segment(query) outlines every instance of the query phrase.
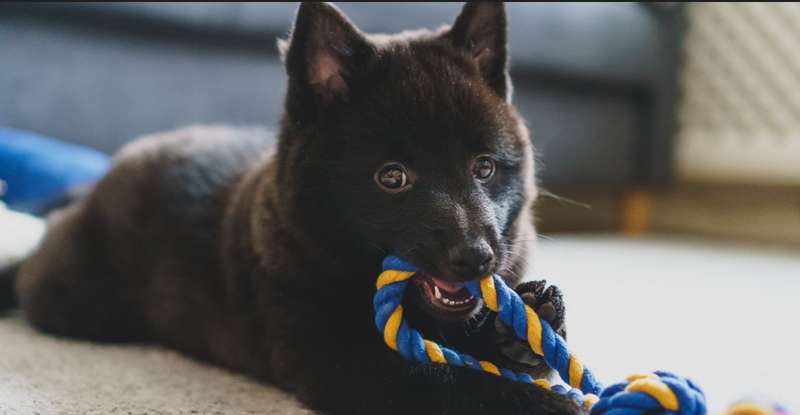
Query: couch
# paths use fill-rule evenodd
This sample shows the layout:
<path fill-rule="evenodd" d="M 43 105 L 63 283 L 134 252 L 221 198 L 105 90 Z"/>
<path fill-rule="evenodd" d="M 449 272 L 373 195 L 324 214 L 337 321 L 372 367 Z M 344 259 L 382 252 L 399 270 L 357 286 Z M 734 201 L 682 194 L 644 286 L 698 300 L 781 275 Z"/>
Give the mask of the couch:
<path fill-rule="evenodd" d="M 111 152 L 136 136 L 192 123 L 277 124 L 286 77 L 276 54 L 275 38 L 288 34 L 296 3 L 2 3 L 0 13 L 0 126 L 26 129 Z M 541 162 L 540 176 L 546 185 L 623 186 L 669 182 L 677 68 L 684 22 L 683 6 L 634 3 L 509 3 L 510 44 L 516 103 L 529 122 Z M 453 3 L 338 3 L 357 25 L 367 32 L 386 32 L 451 23 L 461 6 Z"/>

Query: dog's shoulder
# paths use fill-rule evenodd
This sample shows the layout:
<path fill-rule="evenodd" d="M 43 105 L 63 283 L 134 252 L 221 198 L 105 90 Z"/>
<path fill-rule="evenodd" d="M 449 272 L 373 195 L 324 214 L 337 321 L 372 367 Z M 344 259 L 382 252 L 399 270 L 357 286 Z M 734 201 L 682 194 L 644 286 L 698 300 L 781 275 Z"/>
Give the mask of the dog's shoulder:
<path fill-rule="evenodd" d="M 218 125 L 196 125 L 141 137 L 124 146 L 114 157 L 113 171 L 124 171 L 126 178 L 145 177 L 153 184 L 158 183 L 162 190 L 170 192 L 202 192 L 203 188 L 213 187 L 223 184 L 233 176 L 238 176 L 269 147 L 274 140 L 271 132 L 263 128 L 255 127 L 240 128 Z"/>
<path fill-rule="evenodd" d="M 92 205 L 102 209 L 116 223 L 142 224 L 153 220 L 161 226 L 189 228 L 218 222 L 229 194 L 239 178 L 268 151 L 274 140 L 270 131 L 262 128 L 241 128 L 222 126 L 188 126 L 172 131 L 144 136 L 126 145 L 114 156 L 112 168 L 98 184 L 91 197 Z"/>
<path fill-rule="evenodd" d="M 120 149 L 114 156 L 114 164 L 143 164 L 152 167 L 156 164 L 164 164 L 174 167 L 181 167 L 188 163 L 198 165 L 211 162 L 221 162 L 225 161 L 238 162 L 251 157 L 274 141 L 274 133 L 262 127 L 235 127 L 223 125 L 193 125 L 177 129 L 143 136 L 132 141 Z"/>

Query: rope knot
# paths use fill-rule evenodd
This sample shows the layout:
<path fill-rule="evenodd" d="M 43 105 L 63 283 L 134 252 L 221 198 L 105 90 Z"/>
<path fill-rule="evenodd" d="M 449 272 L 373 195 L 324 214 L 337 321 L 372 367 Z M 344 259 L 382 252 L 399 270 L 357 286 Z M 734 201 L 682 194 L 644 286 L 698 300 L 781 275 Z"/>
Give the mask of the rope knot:
<path fill-rule="evenodd" d="M 651 374 L 633 375 L 628 377 L 627 381 L 611 385 L 604 389 L 600 395 L 599 400 L 591 409 L 591 415 L 632 415 L 667 412 L 682 415 L 702 415 L 706 413 L 706 406 L 705 397 L 701 389 L 690 380 L 664 371 L 657 371 Z"/>

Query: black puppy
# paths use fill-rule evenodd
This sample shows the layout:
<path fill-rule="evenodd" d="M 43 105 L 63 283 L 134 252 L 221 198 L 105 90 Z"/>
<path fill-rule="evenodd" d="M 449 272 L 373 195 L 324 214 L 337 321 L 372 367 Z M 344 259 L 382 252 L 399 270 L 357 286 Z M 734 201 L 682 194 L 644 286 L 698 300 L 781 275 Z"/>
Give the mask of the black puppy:
<path fill-rule="evenodd" d="M 443 365 L 408 363 L 386 346 L 373 324 L 372 296 L 383 256 L 397 252 L 422 269 L 408 293 L 409 318 L 426 336 L 460 350 L 543 376 L 549 371 L 518 342 L 496 332 L 493 317 L 458 284 L 496 271 L 515 287 L 525 271 L 525 259 L 534 234 L 531 209 L 536 193 L 532 152 L 527 129 L 510 102 L 511 89 L 507 73 L 506 20 L 502 3 L 468 3 L 452 27 L 390 36 L 361 34 L 335 7 L 317 2 L 301 4 L 290 40 L 279 43 L 290 79 L 276 152 L 265 150 L 268 132 L 217 127 L 195 127 L 139 139 L 119 152 L 112 169 L 86 197 L 51 215 L 44 243 L 18 270 L 16 294 L 30 322 L 49 333 L 108 341 L 158 341 L 197 357 L 257 377 L 294 393 L 305 404 L 331 414 L 564 414 L 581 412 L 571 401 L 536 386 L 517 383 L 474 370 Z M 559 291 L 540 282 L 517 287 L 529 303 L 546 315 L 555 327 L 563 327 L 563 308 Z"/>

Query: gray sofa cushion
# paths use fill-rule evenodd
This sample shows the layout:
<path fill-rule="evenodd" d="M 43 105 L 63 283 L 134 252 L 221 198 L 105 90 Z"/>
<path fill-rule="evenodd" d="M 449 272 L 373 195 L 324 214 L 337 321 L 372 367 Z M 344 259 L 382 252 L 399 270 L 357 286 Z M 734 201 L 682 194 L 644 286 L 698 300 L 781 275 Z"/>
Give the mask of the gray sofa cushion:
<path fill-rule="evenodd" d="M 193 123 L 277 124 L 284 92 L 286 76 L 275 52 L 275 37 L 287 35 L 297 5 L 293 3 L 100 3 L 60 4 L 0 4 L 0 52 L 5 60 L 0 68 L 0 125 L 28 129 L 111 152 L 136 136 Z M 668 177 L 675 74 L 676 38 L 670 35 L 673 20 L 639 3 L 583 4 L 539 3 L 508 3 L 515 101 L 533 128 L 546 183 L 623 183 Z M 453 21 L 461 6 L 453 3 L 338 3 L 341 8 L 367 32 L 391 32 L 409 28 L 432 27 Z"/>
<path fill-rule="evenodd" d="M 511 50 L 515 66 L 519 70 L 530 68 L 571 73 L 628 82 L 644 81 L 651 69 L 657 68 L 662 56 L 657 47 L 658 26 L 653 24 L 654 17 L 646 6 L 636 3 L 509 3 L 507 7 L 509 19 Z M 270 3 L 116 3 L 106 4 L 88 3 L 33 5 L 26 8 L 51 13 L 133 19 L 151 24 L 181 27 L 188 30 L 222 32 L 242 36 L 251 36 L 266 39 L 287 35 L 297 5 L 293 2 Z M 462 6 L 458 3 L 419 2 L 415 3 L 361 3 L 337 2 L 338 6 L 365 32 L 393 32 L 422 27 L 434 27 L 451 23 Z"/>

